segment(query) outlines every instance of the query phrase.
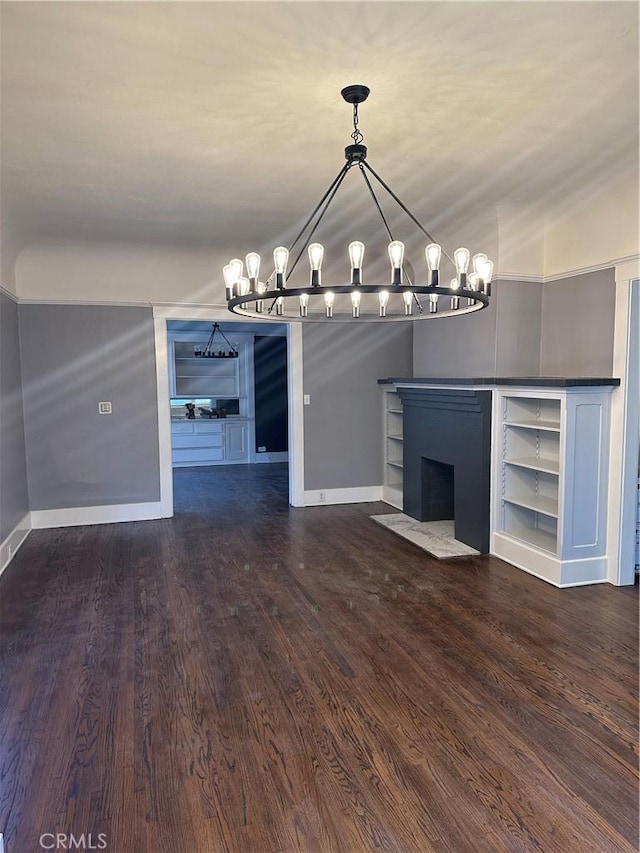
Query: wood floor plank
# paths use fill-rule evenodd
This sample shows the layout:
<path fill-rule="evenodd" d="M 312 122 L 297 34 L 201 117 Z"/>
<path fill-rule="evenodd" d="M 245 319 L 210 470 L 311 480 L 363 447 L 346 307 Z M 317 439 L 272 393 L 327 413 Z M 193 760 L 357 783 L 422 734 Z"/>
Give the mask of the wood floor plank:
<path fill-rule="evenodd" d="M 0 580 L 0 825 L 7 853 L 37 851 L 42 833 L 104 834 L 108 853 L 572 853 L 633 853 L 638 847 L 638 588 L 596 587 L 558 590 L 489 556 L 437 561 L 368 519 L 391 508 L 378 504 L 290 508 L 286 498 L 286 465 L 180 469 L 175 472 L 176 517 L 168 520 L 33 532 Z"/>

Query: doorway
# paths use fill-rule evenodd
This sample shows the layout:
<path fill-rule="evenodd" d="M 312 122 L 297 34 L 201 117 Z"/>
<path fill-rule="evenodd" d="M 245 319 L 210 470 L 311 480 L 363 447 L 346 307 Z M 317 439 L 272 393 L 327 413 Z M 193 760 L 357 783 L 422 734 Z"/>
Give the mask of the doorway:
<path fill-rule="evenodd" d="M 261 338 L 279 337 L 287 343 L 280 345 L 280 363 L 284 364 L 283 353 L 286 359 L 286 377 L 279 380 L 280 393 L 286 393 L 286 431 L 288 463 L 288 501 L 293 506 L 303 506 L 303 459 L 302 364 L 302 333 L 298 324 L 282 323 L 279 336 L 270 331 L 271 323 L 252 323 L 231 319 L 225 309 L 191 309 L 186 308 L 154 308 L 154 318 L 158 396 L 158 423 L 160 454 L 160 494 L 163 517 L 172 517 L 174 510 L 173 489 L 172 435 L 171 406 L 171 391 L 176 389 L 171 384 L 172 356 L 171 335 L 181 327 L 188 332 L 190 327 L 211 331 L 212 323 L 218 321 L 233 329 L 230 337 L 239 338 L 241 334 Z M 253 395 L 254 360 L 252 351 L 250 359 L 244 359 L 248 374 L 245 390 L 250 390 L 252 394 L 246 394 L 245 413 L 250 416 L 247 426 L 251 452 L 246 460 L 249 464 L 264 461 L 275 463 L 281 462 L 283 457 L 259 449 L 270 445 L 256 443 L 255 401 Z M 266 424 L 266 433 L 274 437 L 273 411 L 261 419 L 258 434 L 264 437 Z M 229 417 L 223 426 L 224 430 L 233 426 Z M 278 424 L 274 428 L 282 430 L 282 416 Z M 212 421 L 211 431 L 216 431 Z"/>

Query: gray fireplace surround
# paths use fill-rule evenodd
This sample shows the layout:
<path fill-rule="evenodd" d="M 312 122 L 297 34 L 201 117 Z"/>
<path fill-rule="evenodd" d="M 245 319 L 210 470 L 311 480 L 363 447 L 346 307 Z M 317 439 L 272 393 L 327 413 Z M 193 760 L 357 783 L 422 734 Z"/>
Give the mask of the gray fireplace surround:
<path fill-rule="evenodd" d="M 453 517 L 455 524 L 455 538 L 484 554 L 489 553 L 490 541 L 491 416 L 491 390 L 400 388 L 398 389 L 403 405 L 404 413 L 403 512 L 419 521 L 434 521 Z"/>

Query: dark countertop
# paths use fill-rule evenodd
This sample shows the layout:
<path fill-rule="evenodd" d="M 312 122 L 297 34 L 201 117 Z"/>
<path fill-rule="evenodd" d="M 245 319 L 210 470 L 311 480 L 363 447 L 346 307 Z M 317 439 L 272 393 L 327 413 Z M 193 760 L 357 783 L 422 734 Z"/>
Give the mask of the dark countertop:
<path fill-rule="evenodd" d="M 378 380 L 378 384 L 444 385 L 451 386 L 518 386 L 559 388 L 605 386 L 619 386 L 621 380 L 617 378 L 589 377 L 476 377 L 454 378 L 394 377 Z"/>

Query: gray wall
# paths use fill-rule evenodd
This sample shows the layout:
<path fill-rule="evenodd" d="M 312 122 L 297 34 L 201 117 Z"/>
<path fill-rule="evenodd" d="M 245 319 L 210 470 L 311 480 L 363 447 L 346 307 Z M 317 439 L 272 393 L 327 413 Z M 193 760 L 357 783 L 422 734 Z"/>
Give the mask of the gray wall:
<path fill-rule="evenodd" d="M 19 309 L 30 510 L 158 501 L 160 494 L 155 361 L 152 310 L 147 308 L 64 305 L 21 305 Z M 99 415 L 99 401 L 111 401 L 114 414 Z"/>
<path fill-rule="evenodd" d="M 14 300 L 0 292 L 0 543 L 5 538 L 29 509 L 28 500 L 26 460 L 18 322 L 18 307 Z"/>
<path fill-rule="evenodd" d="M 615 269 L 604 270 L 575 276 L 545 284 L 543 297 L 540 359 L 542 375 L 611 376 L 613 367 L 613 348 L 615 301 Z"/>
<path fill-rule="evenodd" d="M 377 379 L 392 376 L 410 376 L 412 364 L 412 323 L 389 323 L 327 325 L 311 324 L 303 326 L 303 359 L 304 393 L 310 395 L 312 403 L 304 408 L 305 450 L 305 490 L 377 486 L 382 483 L 382 399 Z"/>
<path fill-rule="evenodd" d="M 425 319 L 414 324 L 414 343 L 413 376 L 418 377 L 463 377 L 505 375 L 539 375 L 539 345 L 542 284 L 502 280 L 493 283 L 490 307 L 477 313 L 455 317 Z"/>
<path fill-rule="evenodd" d="M 498 284 L 495 376 L 536 376 L 540 374 L 540 343 L 543 288 L 541 283 L 502 280 Z"/>

